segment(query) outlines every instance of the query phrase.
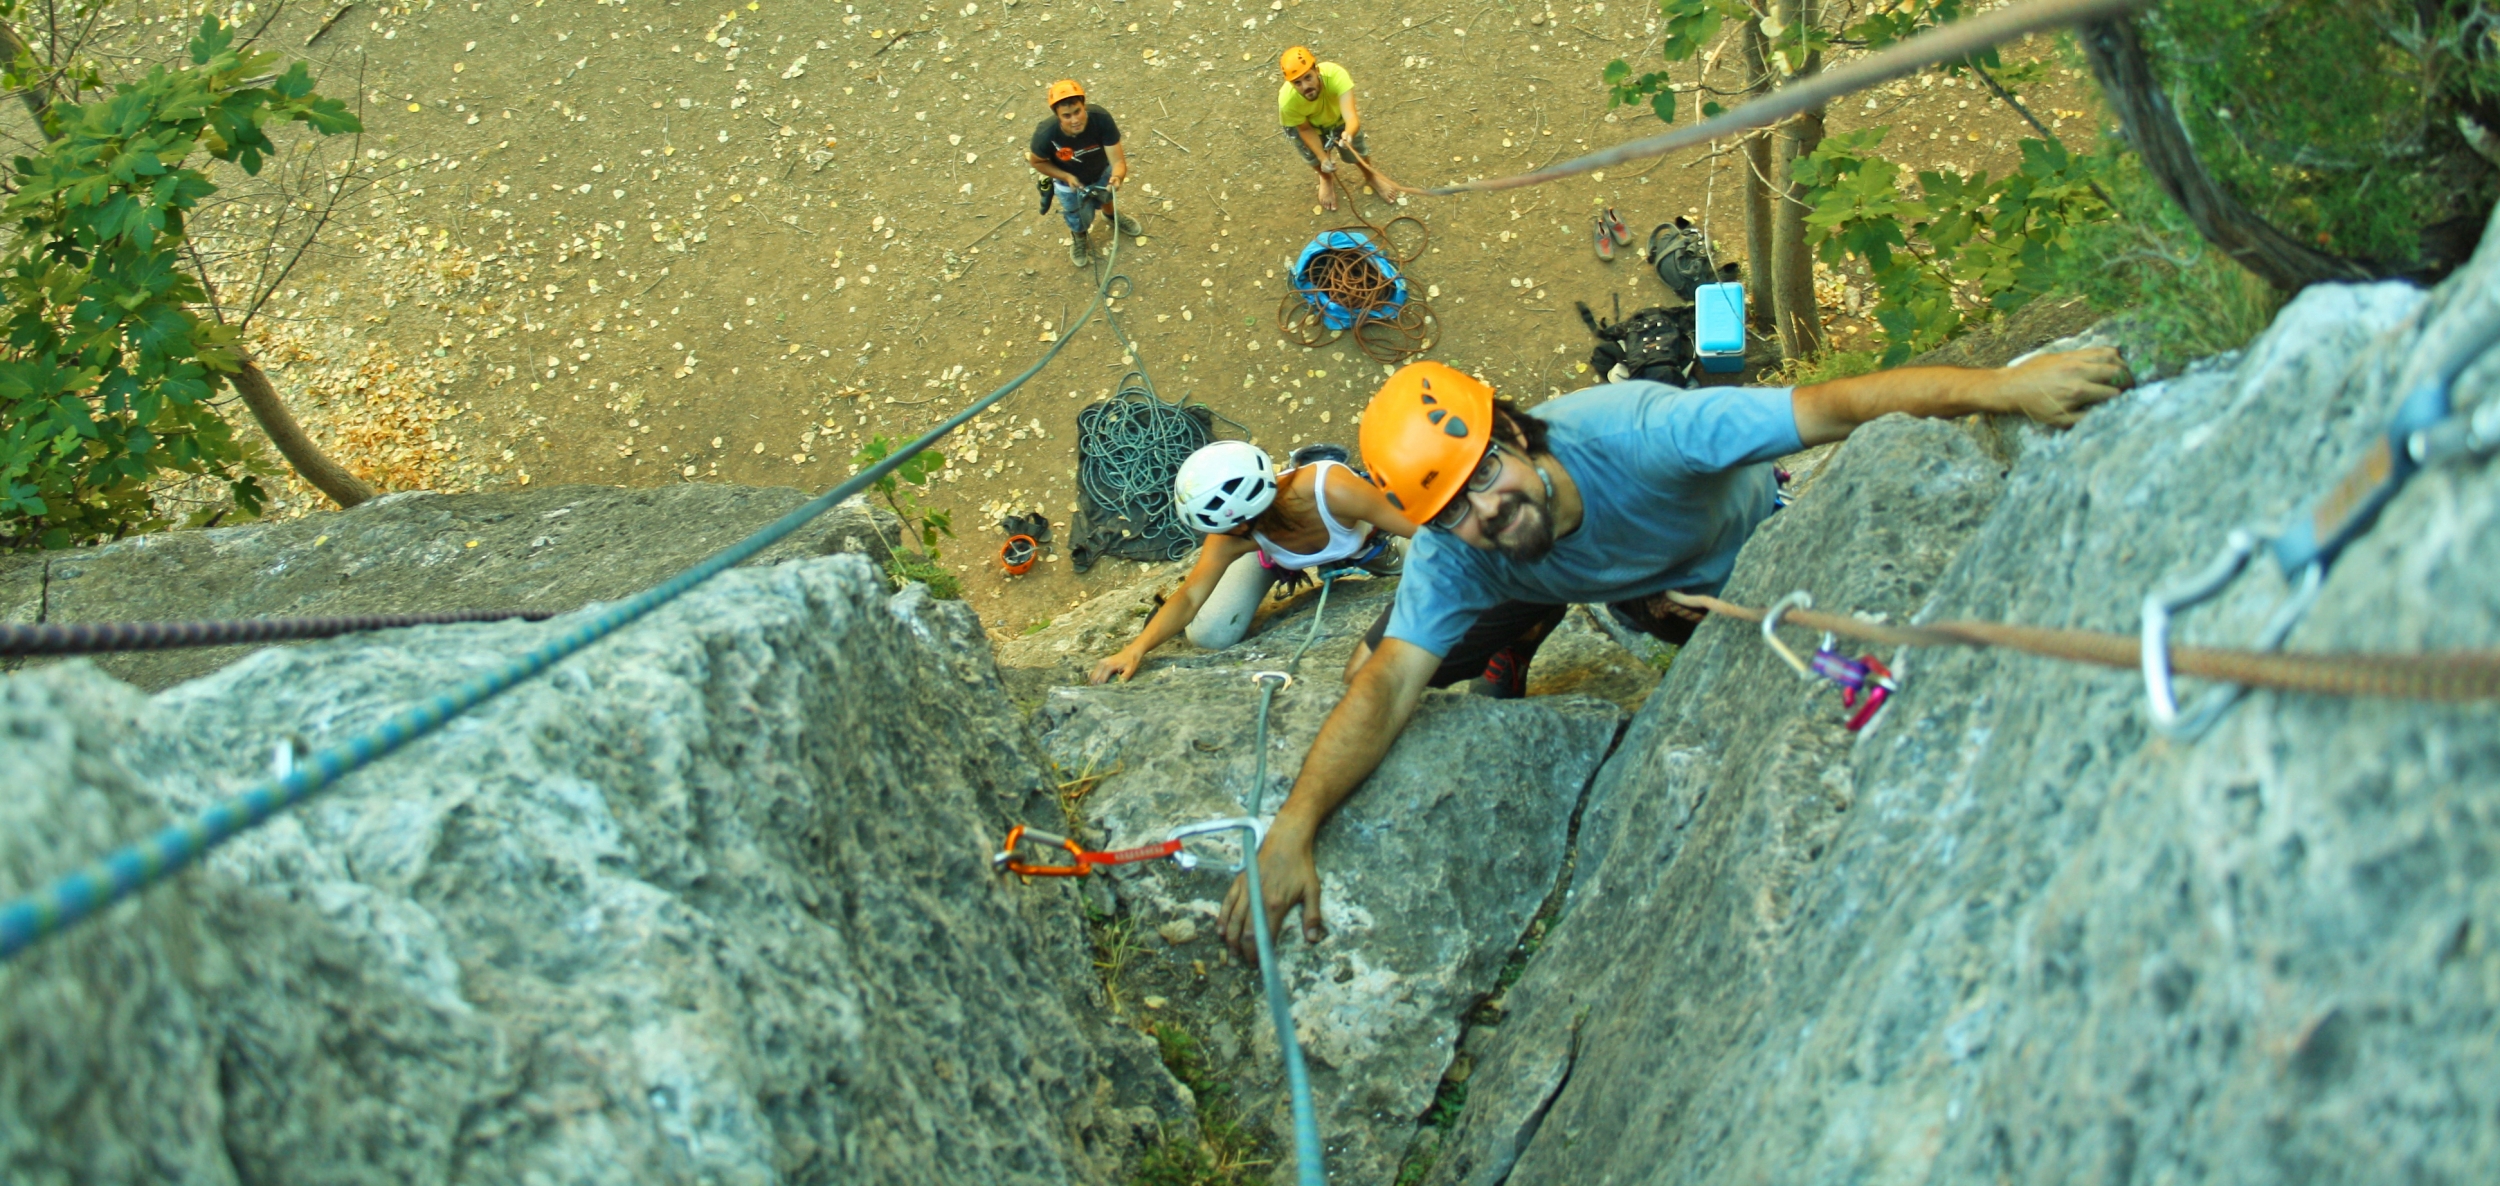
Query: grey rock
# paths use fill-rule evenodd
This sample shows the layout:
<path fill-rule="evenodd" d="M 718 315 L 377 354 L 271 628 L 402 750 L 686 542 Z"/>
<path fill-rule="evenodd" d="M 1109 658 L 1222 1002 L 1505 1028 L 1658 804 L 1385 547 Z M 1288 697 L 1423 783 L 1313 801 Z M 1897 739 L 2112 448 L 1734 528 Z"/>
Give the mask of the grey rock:
<path fill-rule="evenodd" d="M 1431 1183 L 2007 1181 L 2482 1181 L 2499 1161 L 2499 961 L 2486 918 L 2500 893 L 2500 709 L 2258 692 L 2200 741 L 2168 740 L 2149 727 L 2138 675 L 1995 651 L 1922 651 L 1900 657 L 1904 691 L 1864 735 L 1843 731 L 1834 693 L 1800 684 L 1743 623 L 1707 622 L 1633 725 L 1590 794 L 1572 898 L 1473 1063 L 1468 1102 L 1427 1179 Z M 2142 596 L 2201 567 L 2233 526 L 2281 521 L 2344 473 L 2393 412 L 2409 347 L 2446 332 L 2442 311 L 2500 290 L 2500 246 L 2429 295 L 2397 284 L 2309 289 L 2251 347 L 2116 399 L 2073 430 L 1880 422 L 1851 439 L 1800 503 L 1770 521 L 1742 556 L 1728 596 L 1755 606 L 1802 587 L 1825 609 L 2133 632 Z M 2289 647 L 2317 653 L 2491 648 L 2500 610 L 2500 469 L 2487 459 L 2423 473 L 2340 563 Z M 2285 590 L 2272 571 L 2256 571 L 2179 627 L 2187 644 L 2243 645 Z M 2500 360 L 2487 359 L 2457 385 L 2460 403 L 2500 397 Z"/>
<path fill-rule="evenodd" d="M 1327 938 L 1307 945 L 1293 922 L 1278 946 L 1308 1059 L 1333 1181 L 1386 1183 L 1393 1178 L 1475 1005 L 1495 990 L 1501 970 L 1560 877 L 1575 807 L 1613 738 L 1621 713 L 1610 703 L 1585 696 L 1543 696 L 1509 702 L 1434 692 L 1381 768 L 1323 830 L 1319 847 Z M 1160 839 L 1171 826 L 1243 814 L 1256 763 L 1258 693 L 1250 672 L 1283 666 L 1310 634 L 1315 596 L 1270 620 L 1264 631 L 1233 650 L 1152 664 L 1131 685 L 1051 689 L 1034 718 L 1061 778 L 1103 775 L 1078 801 L 1089 842 L 1121 847 Z M 1253 970 L 1232 965 L 1212 943 L 1139 953 L 1131 995 L 1152 990 L 1214 1047 L 1217 1077 L 1236 1084 L 1250 1120 L 1268 1129 L 1281 1164 L 1289 1163 L 1292 1138 L 1277 1050 Z M 1350 648 L 1384 603 L 1389 582 L 1339 582 L 1296 683 L 1273 699 L 1261 815 L 1273 817 L 1321 723 L 1343 690 L 1338 674 Z M 1230 835 L 1192 845 L 1206 863 L 1193 873 L 1164 864 L 1126 867 L 1117 877 L 1119 903 L 1138 930 L 1212 932 L 1239 850 Z M 1248 1037 L 1227 1054 L 1215 1027 Z"/>
<path fill-rule="evenodd" d="M 1062 888 L 1003 885 L 984 858 L 1004 823 L 1051 801 L 1040 754 L 1004 695 L 970 611 L 913 589 L 897 597 L 862 559 L 845 557 L 733 572 L 228 845 L 195 869 L 0 968 L 0 1178 L 34 1182 L 1112 1182 L 1147 1141 L 1193 1138 L 1191 1107 L 1140 1035 L 1095 1022 L 1085 938 Z M 263 778 L 273 739 L 332 745 L 444 684 L 516 653 L 557 626 L 507 624 L 419 629 L 266 650 L 149 700 L 76 661 L 1 680 L 0 893 L 11 893 Z"/>
<path fill-rule="evenodd" d="M 809 497 L 799 490 L 688 483 L 645 490 L 574 485 L 452 497 L 418 492 L 390 495 L 345 512 L 220 529 L 147 534 L 92 549 L 14 557 L 0 572 L 0 620 L 59 623 L 371 614 L 498 608 L 571 610 L 591 601 L 617 599 L 656 583 L 785 514 Z M 846 505 L 749 562 L 756 565 L 839 551 L 865 551 L 881 562 L 900 532 L 892 513 Z M 250 648 L 228 647 L 103 656 L 96 663 L 108 672 L 152 691 L 207 673 L 248 654 Z"/>

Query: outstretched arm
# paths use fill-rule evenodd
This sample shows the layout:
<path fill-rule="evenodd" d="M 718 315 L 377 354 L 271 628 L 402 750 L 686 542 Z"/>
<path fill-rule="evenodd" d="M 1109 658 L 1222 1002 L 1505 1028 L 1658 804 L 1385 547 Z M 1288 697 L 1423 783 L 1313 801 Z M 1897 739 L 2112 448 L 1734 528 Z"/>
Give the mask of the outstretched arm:
<path fill-rule="evenodd" d="M 1251 541 L 1228 535 L 1207 535 L 1198 558 L 1179 589 L 1161 605 L 1135 640 L 1122 650 L 1098 662 L 1090 675 L 1090 683 L 1100 684 L 1115 678 L 1125 681 L 1134 677 L 1146 654 L 1186 629 L 1234 562 L 1257 546 Z"/>
<path fill-rule="evenodd" d="M 1312 849 L 1318 828 L 1378 765 L 1414 713 L 1440 658 L 1404 640 L 1389 638 L 1362 668 L 1322 727 L 1304 761 L 1296 783 L 1276 815 L 1258 854 L 1264 898 L 1257 922 L 1274 932 L 1295 906 L 1302 907 L 1304 939 L 1315 943 L 1326 934 L 1321 914 L 1321 889 Z M 1256 962 L 1256 942 L 1245 877 L 1237 877 L 1227 894 L 1220 915 L 1223 940 L 1246 963 Z"/>
<path fill-rule="evenodd" d="M 1859 426 L 1892 412 L 1943 418 L 1979 413 L 2022 413 L 2042 423 L 2061 426 L 2074 424 L 2089 406 L 2112 397 L 2133 384 L 2134 379 L 2116 349 L 2098 348 L 2040 356 L 2018 367 L 1995 369 L 1944 367 L 1901 368 L 1797 388 L 1791 396 L 1799 435 L 1807 446 L 1842 440 Z"/>

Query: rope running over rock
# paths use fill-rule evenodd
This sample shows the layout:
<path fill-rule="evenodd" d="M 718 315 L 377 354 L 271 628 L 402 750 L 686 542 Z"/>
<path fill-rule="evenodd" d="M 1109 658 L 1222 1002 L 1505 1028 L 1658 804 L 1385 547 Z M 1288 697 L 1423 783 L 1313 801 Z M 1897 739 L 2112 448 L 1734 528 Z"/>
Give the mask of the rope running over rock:
<path fill-rule="evenodd" d="M 286 640 L 324 638 L 353 633 L 425 625 L 514 620 L 540 621 L 555 616 L 553 610 L 467 610 L 430 613 L 209 621 L 79 623 L 0 626 L 0 656 L 89 654 L 216 646 Z"/>
<path fill-rule="evenodd" d="M 2500 651 L 2413 655 L 2280 653 L 2173 646 L 2170 665 L 2177 673 L 2246 686 L 2322 694 L 2444 701 L 2500 700 Z M 2142 661 L 2142 642 L 2137 636 L 2107 632 L 2021 626 L 1995 622 L 1963 620 L 1908 626 L 1874 623 L 1839 614 L 1792 608 L 1783 614 L 1782 622 L 1884 645 L 1994 647 L 2065 660 L 2135 671 Z M 1751 622 L 1761 622 L 1765 611 L 1710 597 L 1675 595 L 1681 603 Z"/>

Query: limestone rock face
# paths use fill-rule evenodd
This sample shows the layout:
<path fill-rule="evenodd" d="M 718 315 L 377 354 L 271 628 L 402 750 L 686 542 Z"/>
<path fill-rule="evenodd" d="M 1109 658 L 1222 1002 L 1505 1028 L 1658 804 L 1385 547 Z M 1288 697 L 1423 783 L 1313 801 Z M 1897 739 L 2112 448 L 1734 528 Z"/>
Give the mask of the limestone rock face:
<path fill-rule="evenodd" d="M 1064 896 L 1001 882 L 985 859 L 1004 823 L 1050 802 L 1041 756 L 1004 695 L 970 612 L 913 590 L 897 598 L 859 557 L 734 571 L 222 849 L 202 866 L 0 968 L 0 1176 L 14 1182 L 1108 1182 L 1158 1132 L 1191 1139 L 1192 1109 L 1137 1033 L 1098 1025 L 1082 928 Z M 78 662 L 0 681 L 0 892 L 12 893 L 263 777 L 275 743 L 333 744 L 446 683 L 498 664 L 554 625 L 437 627 L 267 650 L 149 700 Z"/>
<path fill-rule="evenodd" d="M 463 609 L 574 609 L 591 600 L 615 600 L 657 583 L 795 508 L 809 497 L 799 490 L 688 483 L 645 490 L 572 485 L 453 497 L 416 492 L 387 496 L 346 512 L 228 528 L 138 536 L 94 549 L 0 557 L 0 621 L 61 623 L 436 612 Z M 749 563 L 851 551 L 882 561 L 900 532 L 892 513 L 856 504 L 835 509 Z M 231 647 L 109 655 L 95 661 L 106 671 L 152 691 L 210 672 L 250 652 Z"/>
<path fill-rule="evenodd" d="M 1846 732 L 1835 693 L 1791 676 L 1750 625 L 1711 621 L 1680 655 L 1592 789 L 1570 901 L 1479 1048 L 1466 1107 L 1426 1180 L 1434 1183 L 2483 1181 L 2499 1161 L 2500 954 L 2490 934 L 2500 872 L 2500 708 L 2257 692 L 2201 740 L 2171 740 L 2150 727 L 2140 676 L 2000 651 L 1922 651 L 1898 657 L 1905 688 L 1862 735 Z M 1931 621 L 1964 617 L 2132 633 L 2144 594 L 2202 568 L 2234 526 L 2282 521 L 2340 477 L 2388 422 L 2410 348 L 2448 332 L 2455 309 L 2500 287 L 2500 247 L 2431 295 L 2398 284 L 2308 289 L 2252 347 L 2112 401 L 2066 433 L 1889 421 L 1864 428 L 1744 552 L 1727 596 L 1754 606 L 1803 588 L 1825 609 Z M 2311 652 L 2491 649 L 2500 615 L 2500 469 L 2487 459 L 2424 472 L 2340 562 L 2288 647 Z M 2263 559 L 2222 599 L 2183 620 L 2181 642 L 2245 646 L 2286 588 Z M 2460 404 L 2500 398 L 2500 361 L 2488 358 L 2457 384 Z"/>
<path fill-rule="evenodd" d="M 1377 772 L 1323 830 L 1318 850 L 1328 937 L 1313 946 L 1292 921 L 1278 945 L 1311 1075 L 1332 1182 L 1392 1181 L 1475 1006 L 1495 990 L 1503 965 L 1560 879 L 1572 818 L 1622 715 L 1611 702 L 1566 694 L 1503 702 L 1436 691 Z M 1050 689 L 1035 718 L 1059 777 L 1085 789 L 1076 804 L 1091 844 L 1122 847 L 1159 840 L 1171 826 L 1243 814 L 1255 772 L 1259 692 L 1249 674 L 1283 667 L 1311 634 L 1312 594 L 1230 652 L 1196 652 L 1153 663 L 1131 685 Z M 1216 915 L 1239 855 L 1234 833 L 1192 846 L 1207 862 L 1193 873 L 1165 864 L 1126 867 L 1114 880 L 1125 927 L 1156 940 L 1125 971 L 1136 982 L 1126 996 L 1166 1002 L 1134 1013 L 1148 1025 L 1167 1017 L 1205 1032 L 1216 1074 L 1240 1091 L 1248 1122 L 1266 1128 L 1285 1165 L 1293 1144 L 1281 1069 L 1256 972 L 1222 955 Z M 1344 689 L 1338 675 L 1354 642 L 1386 603 L 1389 582 L 1340 581 L 1294 684 L 1274 696 L 1269 721 L 1263 819 L 1282 803 L 1318 729 Z"/>

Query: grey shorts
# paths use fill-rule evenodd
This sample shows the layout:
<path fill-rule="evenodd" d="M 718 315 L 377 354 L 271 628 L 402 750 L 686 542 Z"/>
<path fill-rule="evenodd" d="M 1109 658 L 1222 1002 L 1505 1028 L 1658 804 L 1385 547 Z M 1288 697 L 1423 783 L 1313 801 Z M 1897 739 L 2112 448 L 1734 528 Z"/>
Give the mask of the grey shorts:
<path fill-rule="evenodd" d="M 1319 165 L 1318 158 L 1300 136 L 1300 126 L 1281 128 L 1284 138 L 1289 141 L 1310 167 L 1316 169 Z M 1366 131 L 1358 131 L 1352 139 L 1352 152 L 1368 157 L 1370 153 Z M 1340 144 L 1337 150 L 1338 156 L 1347 163 L 1354 163 L 1353 155 L 1347 152 L 1347 146 Z M 1325 137 L 1326 131 L 1313 129 L 1315 134 Z"/>

